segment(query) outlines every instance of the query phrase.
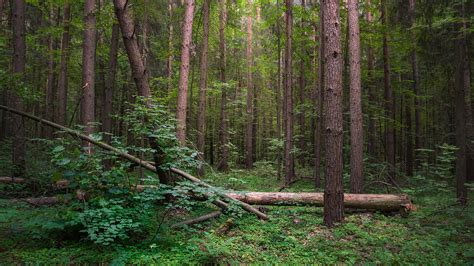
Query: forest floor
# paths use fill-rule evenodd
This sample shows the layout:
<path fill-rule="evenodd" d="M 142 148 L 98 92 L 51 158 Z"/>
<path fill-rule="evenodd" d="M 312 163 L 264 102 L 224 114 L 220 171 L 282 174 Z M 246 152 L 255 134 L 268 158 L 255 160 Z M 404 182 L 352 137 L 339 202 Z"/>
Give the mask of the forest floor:
<path fill-rule="evenodd" d="M 35 207 L 5 199 L 0 199 L 0 264 L 69 264 L 100 263 L 123 264 L 174 264 L 217 263 L 222 264 L 257 263 L 290 263 L 294 264 L 313 263 L 331 264 L 341 262 L 349 264 L 362 263 L 405 264 L 474 264 L 474 207 L 463 208 L 456 205 L 454 191 L 445 188 L 441 189 L 428 185 L 424 189 L 408 191 L 418 208 L 404 219 L 398 215 L 386 215 L 378 213 L 346 213 L 345 222 L 333 229 L 322 226 L 322 208 L 310 207 L 267 207 L 271 221 L 263 222 L 248 214 L 237 216 L 223 216 L 207 222 L 181 229 L 169 229 L 172 223 L 209 212 L 209 209 L 200 208 L 190 213 L 175 216 L 161 224 L 163 211 L 159 210 L 149 221 L 151 227 L 156 229 L 156 234 L 147 234 L 130 245 L 105 248 L 62 234 L 60 223 L 55 223 L 64 207 Z M 267 171 L 265 167 L 257 167 L 254 171 L 234 170 L 227 174 L 209 173 L 205 179 L 215 185 L 237 190 L 276 191 L 279 186 L 275 180 L 273 171 Z M 294 184 L 288 191 L 310 191 L 314 188 L 311 180 L 302 179 Z M 222 226 L 229 224 L 232 219 L 232 225 L 222 231 Z"/>

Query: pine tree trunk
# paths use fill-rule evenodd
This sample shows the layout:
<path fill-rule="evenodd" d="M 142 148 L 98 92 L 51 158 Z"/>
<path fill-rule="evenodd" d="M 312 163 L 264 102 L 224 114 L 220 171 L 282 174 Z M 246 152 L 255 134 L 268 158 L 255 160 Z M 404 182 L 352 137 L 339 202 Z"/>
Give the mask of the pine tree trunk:
<path fill-rule="evenodd" d="M 204 0 L 202 9 L 203 15 L 203 34 L 201 51 L 200 72 L 199 100 L 199 109 L 197 123 L 197 131 L 198 135 L 197 144 L 197 148 L 201 155 L 200 159 L 204 162 L 205 156 L 205 150 L 206 108 L 206 97 L 207 83 L 208 61 L 208 50 L 209 28 L 209 16 L 210 0 Z M 198 170 L 198 175 L 204 175 L 204 169 L 201 165 Z"/>
<path fill-rule="evenodd" d="M 63 8 L 63 31 L 61 41 L 61 53 L 59 74 L 58 83 L 58 123 L 62 125 L 67 125 L 67 113 L 68 91 L 68 70 L 69 52 L 69 48 L 70 36 L 69 32 L 71 16 L 71 8 L 70 3 L 66 2 Z"/>
<path fill-rule="evenodd" d="M 293 79 L 292 70 L 292 38 L 293 16 L 292 10 L 293 0 L 286 0 L 286 33 L 285 56 L 285 77 L 284 81 L 285 83 L 284 87 L 285 107 L 285 136 L 284 151 L 285 173 L 285 185 L 289 186 L 292 180 L 293 174 L 293 156 L 292 152 L 293 146 L 293 133 L 292 129 L 293 117 L 293 100 L 292 83 Z"/>
<path fill-rule="evenodd" d="M 82 67 L 82 96 L 80 113 L 82 125 L 84 125 L 84 131 L 86 135 L 92 134 L 94 131 L 94 127 L 92 123 L 95 121 L 95 94 L 94 90 L 95 80 L 95 73 L 96 29 L 96 17 L 95 19 L 96 5 L 95 0 L 85 0 L 84 11 L 84 21 L 83 44 Z M 86 142 L 84 144 L 88 153 L 92 152 L 92 147 L 90 143 Z"/>
<path fill-rule="evenodd" d="M 12 16 L 13 40 L 13 73 L 19 81 L 23 81 L 25 76 L 26 52 L 26 41 L 25 37 L 26 33 L 25 12 L 26 5 L 24 0 L 13 0 L 12 10 L 13 14 Z M 13 176 L 20 176 L 24 174 L 25 170 L 25 136 L 26 138 L 25 125 L 21 116 L 12 115 L 11 128 L 10 132 L 13 137 L 13 159 L 14 169 Z M 22 101 L 20 97 L 16 92 L 17 88 L 12 86 L 9 99 L 8 100 L 15 109 L 22 111 L 23 107 Z"/>
<path fill-rule="evenodd" d="M 227 86 L 222 88 L 221 96 L 220 117 L 219 137 L 220 135 L 220 155 L 218 167 L 218 170 L 223 171 L 228 171 L 229 165 L 228 166 L 229 151 L 228 146 L 229 138 L 228 127 L 227 106 Z M 219 0 L 219 48 L 220 80 L 223 84 L 227 82 L 226 78 L 227 56 L 225 32 L 225 29 L 227 21 L 227 17 L 226 0 Z"/>
<path fill-rule="evenodd" d="M 342 177 L 343 172 L 343 120 L 342 97 L 343 87 L 342 80 L 343 69 L 342 62 L 340 16 L 339 7 L 339 1 L 335 0 L 323 0 L 322 7 L 324 15 L 323 21 L 324 25 L 323 37 L 326 43 L 324 47 L 325 83 L 325 99 L 326 103 L 325 108 L 325 142 L 326 152 L 325 175 L 326 184 L 324 194 L 324 222 L 326 226 L 333 227 L 335 223 L 343 220 L 344 216 L 343 201 L 344 199 Z"/>
<path fill-rule="evenodd" d="M 383 34 L 383 42 L 384 80 L 385 102 L 386 125 L 385 134 L 385 153 L 386 159 L 389 165 L 388 176 L 389 182 L 393 183 L 395 176 L 395 136 L 394 125 L 395 117 L 394 102 L 393 91 L 391 85 L 391 74 L 389 58 L 388 35 L 386 28 Z M 382 22 L 385 27 L 388 27 L 388 19 L 386 3 L 387 0 L 382 0 Z"/>
<path fill-rule="evenodd" d="M 253 167 L 253 112 L 254 93 L 253 78 L 253 27 L 252 15 L 250 11 L 247 17 L 247 45 L 246 49 L 247 67 L 247 100 L 246 113 L 245 148 L 245 166 L 248 170 Z M 252 0 L 248 0 L 247 2 L 249 10 L 251 11 L 253 6 Z"/>
<path fill-rule="evenodd" d="M 102 132 L 112 133 L 112 129 L 113 101 L 113 97 L 116 85 L 117 61 L 119 39 L 120 29 L 118 24 L 114 24 L 112 27 L 112 32 L 110 49 L 109 54 L 108 71 L 107 80 L 105 86 L 104 97 L 104 101 L 102 107 L 103 108 L 102 115 Z M 110 142 L 110 135 L 106 134 L 105 139 L 106 143 Z"/>
<path fill-rule="evenodd" d="M 182 32 L 183 36 L 182 40 L 181 59 L 180 74 L 178 88 L 178 97 L 176 117 L 177 121 L 177 128 L 176 135 L 181 145 L 184 146 L 186 142 L 186 119 L 188 87 L 188 81 L 190 62 L 190 50 L 192 35 L 192 29 L 194 16 L 195 2 L 194 0 L 186 0 L 186 4 L 184 17 L 183 28 Z"/>
<path fill-rule="evenodd" d="M 349 46 L 350 85 L 350 112 L 351 116 L 350 131 L 351 154 L 350 155 L 351 174 L 350 181 L 350 193 L 362 193 L 364 181 L 363 178 L 363 133 L 363 119 L 361 99 L 361 84 L 360 61 L 360 40 L 359 21 L 358 0 L 348 0 L 348 8 Z"/>

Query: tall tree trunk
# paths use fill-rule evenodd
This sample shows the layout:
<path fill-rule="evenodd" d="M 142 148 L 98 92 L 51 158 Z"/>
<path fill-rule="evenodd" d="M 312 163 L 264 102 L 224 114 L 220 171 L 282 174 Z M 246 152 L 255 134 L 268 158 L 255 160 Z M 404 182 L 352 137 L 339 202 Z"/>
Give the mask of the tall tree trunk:
<path fill-rule="evenodd" d="M 25 37 L 26 33 L 25 12 L 25 0 L 13 0 L 12 10 L 13 12 L 12 19 L 13 41 L 13 73 L 18 80 L 23 81 L 25 76 L 26 52 L 26 42 Z M 13 115 L 11 125 L 13 129 L 9 131 L 13 134 L 13 161 L 14 167 L 13 176 L 20 176 L 24 174 L 25 170 L 25 126 L 22 117 Z M 14 108 L 21 111 L 23 110 L 23 105 L 20 97 L 16 92 L 17 88 L 12 86 L 9 101 Z"/>
<path fill-rule="evenodd" d="M 178 88 L 177 115 L 176 113 L 177 124 L 177 128 L 176 135 L 181 145 L 184 146 L 186 142 L 186 116 L 188 87 L 188 83 L 190 55 L 190 50 L 192 35 L 192 29 L 194 16 L 195 2 L 194 0 L 186 0 L 185 14 L 184 15 L 182 44 L 181 55 L 181 59 L 180 74 Z"/>
<path fill-rule="evenodd" d="M 173 67 L 173 50 L 174 52 L 173 45 L 173 0 L 168 0 L 168 47 L 167 68 L 167 92 L 169 96 L 170 94 L 172 89 Z"/>
<path fill-rule="evenodd" d="M 363 131 L 361 95 L 361 84 L 360 61 L 360 40 L 359 21 L 358 0 L 348 0 L 348 8 L 349 46 L 350 85 L 350 111 L 351 115 L 350 132 L 351 153 L 350 156 L 351 174 L 350 181 L 350 193 L 362 193 L 363 187 L 363 138 Z"/>
<path fill-rule="evenodd" d="M 102 107 L 103 108 L 102 115 L 102 132 L 112 133 L 112 126 L 113 104 L 113 97 L 116 85 L 117 61 L 119 39 L 120 29 L 118 24 L 113 24 L 112 28 L 112 32 L 110 49 L 109 54 L 108 71 L 107 80 L 105 86 L 104 97 L 104 101 Z M 106 134 L 105 139 L 106 142 L 110 142 L 110 135 Z"/>
<path fill-rule="evenodd" d="M 315 188 L 321 188 L 321 157 L 323 140 L 324 134 L 322 133 L 323 127 L 324 121 L 323 123 L 324 115 L 323 117 L 324 107 L 324 98 L 325 86 L 324 82 L 325 76 L 325 59 L 324 52 L 326 39 L 324 37 L 324 10 L 322 7 L 322 0 L 320 0 L 321 5 L 320 12 L 320 30 L 319 28 L 320 34 L 319 54 L 318 73 L 318 94 L 316 95 L 317 99 L 318 110 L 317 115 L 315 143 L 315 152 L 314 172 L 313 172 L 315 183 Z"/>
<path fill-rule="evenodd" d="M 86 135 L 93 134 L 94 128 L 92 123 L 95 121 L 95 95 L 94 91 L 95 75 L 95 62 L 96 40 L 96 19 L 95 15 L 96 9 L 96 5 L 95 0 L 85 0 L 84 11 L 83 53 L 82 58 L 82 85 L 81 116 L 81 121 L 84 126 L 84 131 Z M 87 148 L 87 152 L 90 153 L 92 148 L 91 144 L 85 141 L 83 145 Z"/>
<path fill-rule="evenodd" d="M 138 39 L 137 37 L 132 14 L 127 0 L 114 0 L 115 13 L 119 23 L 124 43 L 124 44 L 132 71 L 132 76 L 134 80 L 140 96 L 147 98 L 152 97 L 148 81 L 148 72 L 141 57 Z M 161 166 L 164 159 L 164 152 L 161 147 L 157 142 L 155 138 L 150 137 L 148 140 L 152 149 L 156 150 L 153 155 L 153 158 L 156 166 Z M 170 176 L 160 167 L 156 167 L 160 182 L 163 184 L 169 184 L 171 181 Z M 151 107 L 149 103 L 147 107 Z"/>
<path fill-rule="evenodd" d="M 281 129 L 282 131 L 282 122 L 281 115 L 282 111 L 281 104 L 282 106 L 281 95 L 281 86 L 282 82 L 281 75 L 281 66 L 282 62 L 281 57 L 281 30 L 280 21 L 278 18 L 276 23 L 277 45 L 278 60 L 277 65 L 277 85 L 275 86 L 276 90 L 275 95 L 276 93 L 276 115 L 277 131 L 276 129 L 277 134 L 276 138 L 280 139 L 282 136 Z M 277 180 L 281 180 L 281 171 L 282 157 L 281 152 L 278 148 L 277 153 Z M 280 0 L 277 0 L 276 3 L 277 13 L 280 14 L 280 6 L 279 4 Z"/>
<path fill-rule="evenodd" d="M 325 133 L 326 153 L 325 174 L 326 184 L 324 194 L 324 222 L 326 226 L 331 227 L 343 220 L 344 216 L 343 202 L 344 198 L 342 178 L 343 170 L 343 116 L 342 101 L 343 83 L 342 85 L 343 73 L 341 43 L 341 35 L 339 5 L 339 1 L 335 0 L 324 0 L 322 5 L 324 16 L 324 41 L 326 42 L 324 48 L 325 82 Z"/>
<path fill-rule="evenodd" d="M 228 130 L 227 104 L 227 86 L 223 86 L 221 94 L 220 119 L 220 128 L 219 132 L 220 140 L 220 157 L 219 161 L 218 170 L 223 171 L 227 171 L 229 167 L 228 162 L 229 153 L 228 144 L 229 139 Z M 227 17 L 226 0 L 219 0 L 219 48 L 220 52 L 219 56 L 220 72 L 220 81 L 225 84 L 227 82 L 226 77 L 227 56 L 225 32 L 225 29 L 227 21 Z"/>
<path fill-rule="evenodd" d="M 246 121 L 245 148 L 245 166 L 248 170 L 253 167 L 253 109 L 254 96 L 253 77 L 253 32 L 252 9 L 253 5 L 252 0 L 248 0 L 247 2 L 249 10 L 249 13 L 247 17 L 247 45 L 246 49 L 247 67 L 247 99 L 246 114 L 247 112 Z"/>
<path fill-rule="evenodd" d="M 45 96 L 44 117 L 50 121 L 54 121 L 54 86 L 55 74 L 54 70 L 55 66 L 54 46 L 55 40 L 50 33 L 47 40 L 48 47 L 47 66 L 47 76 L 46 85 Z M 54 22 L 54 9 L 51 5 L 48 7 L 46 7 L 49 12 L 49 22 L 51 26 Z M 45 127 L 43 130 L 45 138 L 52 139 L 52 129 L 49 127 Z"/>
<path fill-rule="evenodd" d="M 206 108 L 206 99 L 208 63 L 208 50 L 209 28 L 209 16 L 210 0 L 204 0 L 202 9 L 203 15 L 203 34 L 201 51 L 200 72 L 199 100 L 199 110 L 197 122 L 197 131 L 198 135 L 197 144 L 197 148 L 201 155 L 201 160 L 204 161 L 205 155 L 205 150 Z M 204 175 L 204 169 L 202 165 L 198 170 L 198 174 L 201 176 Z"/>
<path fill-rule="evenodd" d="M 306 131 L 306 121 L 305 95 L 305 88 L 306 84 L 305 75 L 305 65 L 303 56 L 301 56 L 299 64 L 300 69 L 299 70 L 300 74 L 299 79 L 299 115 L 298 119 L 299 125 L 299 146 L 300 154 L 299 159 L 301 167 L 305 168 L 306 158 L 306 152 L 305 154 L 306 146 L 306 139 L 305 135 Z M 305 24 L 305 14 L 302 15 L 300 27 L 304 30 Z M 301 0 L 301 5 L 304 11 L 306 8 L 306 4 L 305 0 Z M 302 44 L 302 50 L 303 54 L 306 54 L 305 41 Z M 306 37 L 306 34 L 303 34 L 304 38 Z"/>
<path fill-rule="evenodd" d="M 394 125 L 395 117 L 394 102 L 393 91 L 391 85 L 391 74 L 389 58 L 388 35 L 388 19 L 386 3 L 387 0 L 382 0 L 382 22 L 385 27 L 383 35 L 383 52 L 384 80 L 385 102 L 386 125 L 385 134 L 385 153 L 386 159 L 389 165 L 388 175 L 389 181 L 393 184 L 395 176 L 395 136 Z"/>
<path fill-rule="evenodd" d="M 375 113 L 371 105 L 376 105 L 375 95 L 375 91 L 374 68 L 374 50 L 371 39 L 369 39 L 369 44 L 367 48 L 367 77 L 368 105 L 368 146 L 367 148 L 369 155 L 375 158 L 376 156 L 376 136 Z M 373 21 L 373 17 L 370 8 L 371 6 L 370 1 L 366 1 L 369 8 L 367 11 L 366 16 L 367 23 L 368 23 L 370 27 Z"/>
<path fill-rule="evenodd" d="M 284 150 L 285 172 L 285 185 L 289 186 L 292 180 L 293 170 L 293 156 L 292 152 L 293 146 L 293 133 L 292 129 L 293 117 L 293 100 L 292 83 L 293 79 L 292 70 L 292 37 L 293 15 L 292 10 L 293 0 L 286 0 L 286 34 L 285 57 L 285 84 L 284 88 L 285 106 L 285 120 L 285 143 Z"/>
<path fill-rule="evenodd" d="M 413 43 L 413 49 L 411 53 L 412 74 L 413 78 L 413 89 L 415 97 L 414 99 L 415 115 L 415 159 L 414 157 L 415 164 L 415 168 L 419 167 L 420 158 L 418 158 L 418 150 L 421 149 L 421 114 L 419 97 L 420 95 L 420 80 L 416 47 L 417 47 L 416 38 L 416 34 L 414 31 L 412 34 L 414 42 Z M 410 23 L 413 28 L 416 21 L 416 15 L 415 11 L 416 9 L 415 4 L 415 0 L 409 0 L 409 5 Z"/>
<path fill-rule="evenodd" d="M 71 15 L 71 8 L 70 3 L 66 1 L 63 8 L 63 31 L 61 41 L 61 53 L 59 74 L 58 83 L 58 123 L 62 125 L 67 125 L 67 118 L 68 86 L 68 70 L 69 50 L 69 46 L 70 36 L 69 32 Z"/>
<path fill-rule="evenodd" d="M 464 79 L 465 75 L 464 75 L 466 51 L 466 43 L 464 38 L 458 38 L 456 41 L 456 60 L 457 62 L 455 80 L 455 99 L 454 106 L 455 104 L 456 145 L 458 149 L 456 159 L 456 193 L 458 202 L 463 205 L 467 205 L 467 188 L 465 185 L 467 176 L 466 151 L 466 110 L 465 91 L 464 87 L 465 83 Z"/>

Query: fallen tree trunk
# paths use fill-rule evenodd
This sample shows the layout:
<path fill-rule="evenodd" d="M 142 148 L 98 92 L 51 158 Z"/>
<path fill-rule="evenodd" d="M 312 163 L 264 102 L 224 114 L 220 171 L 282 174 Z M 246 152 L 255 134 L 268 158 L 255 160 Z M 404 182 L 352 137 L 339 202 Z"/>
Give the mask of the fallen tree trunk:
<path fill-rule="evenodd" d="M 32 119 L 33 120 L 49 126 L 63 131 L 101 148 L 112 152 L 121 157 L 137 164 L 144 168 L 157 173 L 157 168 L 151 164 L 105 143 L 96 140 L 75 130 L 63 126 L 27 113 L 10 108 L 6 106 L 0 105 L 0 108 L 15 114 Z M 224 197 L 235 203 L 246 211 L 254 213 L 261 219 L 268 220 L 268 216 L 248 204 L 227 196 L 223 193 L 215 190 L 216 194 L 222 197 Z M 186 179 L 212 189 L 213 187 L 201 180 L 179 169 L 171 168 L 170 171 Z M 222 208 L 227 205 L 223 202 L 217 199 L 218 204 L 216 205 Z"/>
<path fill-rule="evenodd" d="M 9 177 L 0 177 L 0 183 L 16 183 L 18 184 L 25 183 L 25 179 L 24 178 L 20 178 L 16 177 L 15 178 Z"/>
<path fill-rule="evenodd" d="M 190 225 L 198 223 L 209 220 L 216 217 L 220 216 L 223 213 L 220 211 L 215 211 L 205 215 L 194 218 L 171 225 L 171 229 L 172 228 L 180 227 L 186 225 Z"/>
<path fill-rule="evenodd" d="M 226 194 L 230 197 L 249 204 L 258 205 L 279 205 L 292 206 L 296 205 L 315 206 L 321 207 L 324 206 L 324 193 L 300 193 L 278 192 L 230 192 Z M 411 201 L 407 195 L 379 194 L 344 194 L 344 207 L 348 208 L 372 210 L 385 211 L 410 211 L 415 209 Z"/>

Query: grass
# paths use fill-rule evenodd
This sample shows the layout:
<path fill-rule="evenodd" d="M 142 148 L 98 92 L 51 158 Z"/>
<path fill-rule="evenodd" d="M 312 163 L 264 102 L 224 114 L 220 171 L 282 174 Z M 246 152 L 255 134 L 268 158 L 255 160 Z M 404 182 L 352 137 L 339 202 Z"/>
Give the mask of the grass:
<path fill-rule="evenodd" d="M 21 202 L 13 202 L 7 199 L 0 200 L 0 264 L 72 264 L 109 263 L 117 265 L 124 264 L 239 264 L 243 263 L 266 264 L 330 264 L 339 263 L 356 264 L 360 263 L 401 264 L 462 264 L 469 265 L 474 263 L 474 210 L 472 206 L 463 208 L 455 204 L 454 191 L 445 188 L 442 194 L 435 186 L 428 185 L 422 190 L 409 191 L 418 208 L 405 219 L 397 215 L 387 216 L 377 213 L 346 214 L 345 222 L 331 230 L 322 225 L 322 208 L 310 207 L 269 207 L 267 213 L 271 216 L 271 221 L 261 222 L 251 215 L 239 213 L 234 216 L 227 215 L 204 223 L 178 230 L 168 228 L 171 223 L 209 212 L 210 208 L 200 207 L 190 213 L 173 215 L 161 225 L 164 211 L 159 207 L 146 223 L 150 227 L 128 244 L 105 248 L 93 244 L 80 235 L 70 234 L 71 230 L 60 220 L 68 214 L 68 207 L 33 207 Z M 259 165 L 254 171 L 234 170 L 227 174 L 209 173 L 205 179 L 212 184 L 238 190 L 275 191 L 280 185 L 274 180 L 275 172 L 269 165 Z M 290 191 L 312 191 L 312 180 L 302 179 L 294 184 Z M 228 223 L 232 219 L 232 225 L 225 233 L 219 228 Z"/>

